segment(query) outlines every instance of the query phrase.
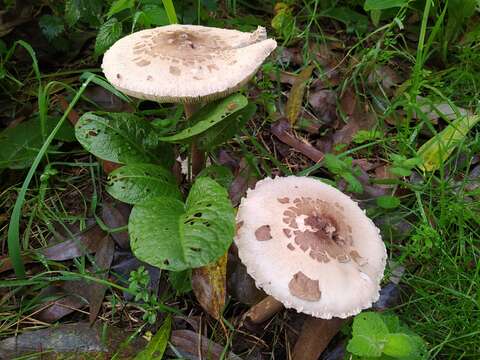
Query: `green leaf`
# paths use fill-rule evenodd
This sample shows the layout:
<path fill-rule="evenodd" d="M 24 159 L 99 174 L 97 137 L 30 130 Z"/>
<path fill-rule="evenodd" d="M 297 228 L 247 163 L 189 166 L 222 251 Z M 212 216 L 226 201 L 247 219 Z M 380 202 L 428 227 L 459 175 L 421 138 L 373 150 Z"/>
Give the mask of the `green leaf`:
<path fill-rule="evenodd" d="M 182 195 L 171 172 L 158 165 L 150 164 L 130 164 L 116 169 L 109 174 L 106 191 L 112 196 L 118 200 L 131 204 L 136 204 L 156 196 L 164 196 L 173 197 L 177 199 L 182 199 Z"/>
<path fill-rule="evenodd" d="M 135 4 L 135 0 L 115 0 L 111 5 L 109 10 L 107 14 L 107 18 L 109 18 L 114 15 L 124 10 L 131 9 L 133 8 Z"/>
<path fill-rule="evenodd" d="M 155 197 L 134 206 L 129 221 L 129 230 L 132 250 L 137 258 L 159 268 L 177 271 L 204 266 L 222 256 L 228 248 L 232 241 L 235 227 L 234 210 L 231 204 L 226 190 L 213 180 L 205 177 L 197 178 L 191 189 L 185 204 L 178 200 L 166 197 Z"/>
<path fill-rule="evenodd" d="M 144 350 L 137 354 L 134 360 L 160 360 L 162 359 L 167 346 L 171 331 L 172 325 L 172 320 L 169 315 L 164 321 L 160 328 L 150 341 L 147 346 Z"/>
<path fill-rule="evenodd" d="M 166 10 L 170 24 L 177 24 L 178 22 L 174 5 L 172 0 L 162 0 L 162 2 Z"/>
<path fill-rule="evenodd" d="M 218 165 L 211 165 L 200 172 L 196 177 L 204 177 L 204 176 L 212 178 L 222 186 L 227 189 L 229 188 L 234 179 L 232 172 L 229 167 Z"/>
<path fill-rule="evenodd" d="M 102 15 L 103 0 L 66 0 L 65 5 L 65 19 L 68 25 L 72 26 L 80 20 L 87 22 L 92 25 L 99 25 L 99 19 Z"/>
<path fill-rule="evenodd" d="M 171 148 L 166 144 L 162 144 L 159 140 L 154 127 L 147 121 L 132 114 L 127 113 L 87 112 L 79 120 L 76 125 L 75 131 L 77 139 L 84 148 L 99 158 L 121 164 L 134 163 L 158 163 L 163 164 L 167 168 L 172 165 L 173 159 L 173 154 Z"/>
<path fill-rule="evenodd" d="M 381 10 L 388 9 L 396 7 L 401 7 L 407 4 L 409 0 L 365 0 L 364 6 L 364 10 L 366 11 L 377 10 Z"/>
<path fill-rule="evenodd" d="M 452 122 L 443 130 L 420 147 L 416 154 L 422 159 L 422 163 L 418 166 L 425 171 L 435 171 L 446 161 L 453 151 L 464 139 L 471 128 L 480 121 L 480 115 L 473 116 L 462 117 Z"/>
<path fill-rule="evenodd" d="M 377 198 L 376 201 L 377 205 L 385 209 L 392 209 L 396 208 L 400 205 L 400 201 L 397 197 L 388 195 L 384 195 Z"/>
<path fill-rule="evenodd" d="M 239 133 L 245 126 L 248 121 L 252 118 L 256 111 L 256 105 L 250 102 L 247 106 L 231 115 L 223 121 L 213 126 L 203 133 L 197 136 L 196 140 L 199 148 L 207 152 L 212 151 L 215 147 L 223 144 Z"/>
<path fill-rule="evenodd" d="M 42 32 L 49 41 L 53 40 L 63 33 L 65 29 L 64 24 L 62 18 L 56 16 L 48 15 L 42 15 L 39 20 L 39 25 Z"/>
<path fill-rule="evenodd" d="M 352 353 L 359 356 L 374 357 L 378 357 L 382 355 L 386 335 L 388 334 L 388 328 L 385 323 L 384 323 L 380 314 L 372 312 L 363 312 L 355 317 L 352 328 L 352 337 L 347 346 L 347 350 Z"/>
<path fill-rule="evenodd" d="M 409 335 L 402 333 L 394 333 L 386 335 L 386 342 L 383 350 L 383 354 L 397 358 L 410 358 L 414 354 L 415 350 L 414 344 L 413 344 Z"/>
<path fill-rule="evenodd" d="M 99 30 L 96 38 L 94 52 L 95 56 L 101 55 L 113 45 L 117 40 L 121 38 L 122 34 L 122 23 L 115 18 L 110 18 L 101 26 Z"/>
<path fill-rule="evenodd" d="M 228 118 L 232 114 L 247 106 L 248 102 L 246 97 L 238 93 L 205 106 L 192 116 L 190 121 L 193 125 L 172 136 L 161 137 L 161 140 L 169 142 L 182 142 L 204 132 L 215 125 Z"/>
<path fill-rule="evenodd" d="M 191 279 L 192 272 L 189 268 L 188 270 L 180 271 L 170 271 L 169 274 L 169 281 L 173 288 L 180 294 L 184 294 L 189 292 L 192 290 Z"/>
<path fill-rule="evenodd" d="M 30 166 L 37 155 L 39 150 L 43 144 L 40 122 L 38 117 L 30 120 L 24 121 L 14 127 L 3 130 L 0 134 L 0 168 L 22 169 Z M 55 136 L 55 139 L 66 141 L 73 141 L 71 134 L 73 127 L 67 123 L 63 123 L 60 129 Z M 58 119 L 52 118 L 47 118 L 46 125 L 46 136 L 50 133 L 58 122 Z"/>
<path fill-rule="evenodd" d="M 368 28 L 368 18 L 364 15 L 357 12 L 347 7 L 343 7 L 332 7 L 326 10 L 322 14 L 322 16 L 329 17 L 342 22 L 346 25 L 348 33 L 352 33 L 356 31 L 361 34 L 366 32 Z"/>
<path fill-rule="evenodd" d="M 161 26 L 170 24 L 167 14 L 164 8 L 156 5 L 146 5 L 143 9 L 143 15 L 140 19 L 139 22 L 144 25 L 148 27 L 152 26 Z"/>

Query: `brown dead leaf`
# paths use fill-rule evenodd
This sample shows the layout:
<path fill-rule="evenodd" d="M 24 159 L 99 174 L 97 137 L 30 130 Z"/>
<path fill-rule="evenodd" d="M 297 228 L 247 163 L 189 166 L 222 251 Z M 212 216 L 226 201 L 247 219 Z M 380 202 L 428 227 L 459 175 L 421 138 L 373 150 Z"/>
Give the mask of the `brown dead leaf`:
<path fill-rule="evenodd" d="M 337 113 L 336 109 L 337 105 L 337 96 L 335 91 L 329 90 L 319 90 L 310 92 L 308 100 L 311 107 L 316 116 L 321 119 L 324 124 L 330 124 L 334 122 L 337 118 Z"/>
<path fill-rule="evenodd" d="M 226 253 L 215 262 L 201 268 L 193 269 L 192 274 L 192 289 L 197 299 L 204 310 L 213 317 L 218 320 L 220 319 L 225 305 L 226 287 L 226 275 L 227 259 L 228 253 Z"/>
<path fill-rule="evenodd" d="M 224 355 L 224 347 L 197 333 L 189 330 L 174 330 L 171 335 L 170 341 L 183 358 L 191 360 L 209 359 L 212 360 L 226 359 L 231 360 L 241 360 L 241 358 L 231 352 Z"/>
<path fill-rule="evenodd" d="M 102 206 L 102 219 L 105 224 L 112 229 L 117 228 L 128 225 L 128 220 L 131 209 L 129 205 L 123 203 L 117 202 L 104 202 Z M 115 241 L 120 248 L 125 249 L 129 249 L 130 245 L 130 241 L 128 231 L 123 231 L 121 232 L 115 232 L 111 233 L 111 236 Z"/>
<path fill-rule="evenodd" d="M 333 337 L 338 333 L 341 327 L 347 320 L 338 318 L 333 318 L 329 320 L 311 317 L 308 317 L 304 323 L 298 339 L 294 347 L 292 359 L 295 360 L 317 360 L 328 345 Z"/>
<path fill-rule="evenodd" d="M 318 162 L 322 160 L 324 156 L 324 154 L 309 144 L 299 140 L 289 132 L 290 128 L 289 123 L 284 119 L 282 119 L 272 124 L 271 129 L 272 134 L 276 136 L 279 140 L 289 145 L 301 153 L 315 162 Z"/>
<path fill-rule="evenodd" d="M 234 206 L 237 206 L 240 202 L 241 198 L 245 195 L 248 188 L 254 186 L 257 180 L 251 169 L 248 163 L 245 159 L 241 159 L 240 163 L 234 179 L 231 184 L 229 190 L 229 196 L 231 201 Z"/>
<path fill-rule="evenodd" d="M 307 83 L 311 76 L 315 65 L 309 65 L 302 70 L 298 75 L 291 89 L 286 106 L 285 112 L 288 120 L 291 125 L 295 124 L 301 112 L 303 101 L 303 99 Z"/>
<path fill-rule="evenodd" d="M 113 258 L 115 248 L 114 243 L 110 236 L 107 235 L 103 240 L 102 243 L 95 256 L 95 270 L 102 273 L 96 276 L 103 279 L 107 277 Z M 93 324 L 101 308 L 107 287 L 104 285 L 97 282 L 94 282 L 90 285 L 88 293 L 89 311 L 90 311 L 89 320 L 90 324 Z"/>

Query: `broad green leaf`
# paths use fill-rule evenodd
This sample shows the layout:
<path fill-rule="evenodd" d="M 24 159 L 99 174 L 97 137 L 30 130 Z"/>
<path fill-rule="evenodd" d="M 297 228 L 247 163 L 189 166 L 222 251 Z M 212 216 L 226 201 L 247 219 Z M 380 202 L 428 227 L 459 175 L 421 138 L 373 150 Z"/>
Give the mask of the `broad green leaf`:
<path fill-rule="evenodd" d="M 154 26 L 161 26 L 170 24 L 167 14 L 164 8 L 156 5 L 147 5 L 143 7 L 143 17 L 138 21 L 147 27 Z"/>
<path fill-rule="evenodd" d="M 212 151 L 215 147 L 223 144 L 239 133 L 249 120 L 252 118 L 256 111 L 256 105 L 250 102 L 247 106 L 231 115 L 223 121 L 213 126 L 203 133 L 197 136 L 196 140 L 199 147 L 200 148 L 205 151 Z"/>
<path fill-rule="evenodd" d="M 363 312 L 355 317 L 352 328 L 352 339 L 348 342 L 347 350 L 355 355 L 369 357 L 378 357 L 382 354 L 385 341 L 385 338 L 389 331 L 380 314 L 372 312 Z"/>
<path fill-rule="evenodd" d="M 232 241 L 235 227 L 234 216 L 234 210 L 231 204 L 226 190 L 213 180 L 205 177 L 197 178 L 191 189 L 185 204 L 175 198 L 161 197 L 155 197 L 134 206 L 129 221 L 129 230 L 132 250 L 136 257 L 145 262 L 163 269 L 177 271 L 204 266 L 217 259 L 225 253 Z"/>
<path fill-rule="evenodd" d="M 368 18 L 364 15 L 357 12 L 347 7 L 338 6 L 340 7 L 332 7 L 322 12 L 322 16 L 329 17 L 337 20 L 342 22 L 346 25 L 348 33 L 352 33 L 356 31 L 361 34 L 366 32 L 368 28 Z"/>
<path fill-rule="evenodd" d="M 397 358 L 410 358 L 415 352 L 415 348 L 409 335 L 402 333 L 394 333 L 386 335 L 386 342 L 383 349 L 383 354 Z"/>
<path fill-rule="evenodd" d="M 42 32 L 49 41 L 53 40 L 63 33 L 65 29 L 64 24 L 62 18 L 56 16 L 48 15 L 42 15 L 39 20 L 39 25 Z"/>
<path fill-rule="evenodd" d="M 101 25 L 96 38 L 94 50 L 94 54 L 97 56 L 101 55 L 113 45 L 117 40 L 121 38 L 122 34 L 122 23 L 115 18 L 111 18 Z"/>
<path fill-rule="evenodd" d="M 135 3 L 135 0 L 115 0 L 111 5 L 109 10 L 107 14 L 108 19 L 109 18 L 114 15 L 124 10 L 130 9 L 134 7 Z"/>
<path fill-rule="evenodd" d="M 196 177 L 201 177 L 205 176 L 211 178 L 227 189 L 229 188 L 234 179 L 232 172 L 228 167 L 220 165 L 211 165 L 201 171 Z"/>
<path fill-rule="evenodd" d="M 401 7 L 407 4 L 409 0 L 365 0 L 364 6 L 364 10 L 366 11 L 377 10 L 381 10 L 388 9 L 396 7 Z"/>
<path fill-rule="evenodd" d="M 474 125 L 478 123 L 480 119 L 479 115 L 460 117 L 451 123 L 443 130 L 420 147 L 416 154 L 423 160 L 419 166 L 423 171 L 435 171 L 446 161 L 453 151 L 463 140 L 466 136 L 468 132 Z"/>
<path fill-rule="evenodd" d="M 246 97 L 238 93 L 237 93 L 218 101 L 205 106 L 192 116 L 190 121 L 193 125 L 185 129 L 174 135 L 159 138 L 163 141 L 172 142 L 182 142 L 204 132 L 215 125 L 227 119 L 232 114 L 247 106 L 248 102 Z"/>
<path fill-rule="evenodd" d="M 109 175 L 106 189 L 109 194 L 118 200 L 131 204 L 137 204 L 149 198 L 157 196 L 164 196 L 173 197 L 178 199 L 182 199 L 182 195 L 171 172 L 158 165 L 152 164 L 130 164 L 112 171 Z"/>
<path fill-rule="evenodd" d="M 378 206 L 383 208 L 386 209 L 392 209 L 397 208 L 400 204 L 400 199 L 394 196 L 386 195 L 385 195 L 378 197 L 376 200 Z"/>
<path fill-rule="evenodd" d="M 43 139 L 39 119 L 35 118 L 30 120 L 24 121 L 14 127 L 3 130 L 0 134 L 0 168 L 22 169 L 30 166 L 32 163 L 43 143 Z M 54 138 L 65 141 L 73 141 L 71 134 L 73 128 L 70 124 L 64 123 Z M 46 137 L 51 132 L 58 122 L 58 119 L 52 118 L 47 118 L 46 127 Z"/>
<path fill-rule="evenodd" d="M 302 109 L 304 95 L 306 87 L 308 81 L 311 77 L 313 69 L 315 68 L 314 65 L 309 65 L 302 70 L 297 76 L 294 82 L 289 94 L 288 99 L 285 110 L 287 118 L 292 126 L 295 124 L 299 116 Z"/>
<path fill-rule="evenodd" d="M 82 115 L 75 127 L 76 138 L 85 149 L 101 159 L 123 164 L 132 163 L 161 163 L 167 167 L 172 164 L 173 156 L 171 148 L 166 144 L 162 144 L 159 140 L 154 127 L 147 121 L 132 114 L 128 113 L 89 112 Z"/>
<path fill-rule="evenodd" d="M 192 272 L 190 268 L 186 270 L 180 271 L 169 271 L 169 281 L 173 288 L 180 294 L 188 293 L 192 290 L 191 281 L 191 276 Z"/>
<path fill-rule="evenodd" d="M 99 25 L 99 20 L 102 15 L 102 8 L 105 1 L 99 0 L 66 0 L 65 5 L 65 20 L 69 26 L 73 26 L 77 21 L 81 20 L 87 22 L 92 25 Z"/>
<path fill-rule="evenodd" d="M 161 360 L 167 347 L 170 336 L 172 325 L 172 320 L 169 315 L 164 321 L 162 325 L 156 333 L 152 338 L 145 349 L 136 355 L 135 360 Z"/>

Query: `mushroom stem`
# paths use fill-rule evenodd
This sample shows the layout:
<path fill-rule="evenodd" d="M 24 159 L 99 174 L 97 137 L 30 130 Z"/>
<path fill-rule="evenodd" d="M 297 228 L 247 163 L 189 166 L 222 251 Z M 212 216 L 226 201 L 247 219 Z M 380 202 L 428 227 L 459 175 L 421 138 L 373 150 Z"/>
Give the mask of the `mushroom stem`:
<path fill-rule="evenodd" d="M 292 359 L 295 360 L 316 360 L 326 348 L 332 339 L 339 331 L 341 327 L 348 319 L 334 318 L 328 320 L 319 318 L 308 317 L 303 324 L 299 337 L 294 347 Z"/>
<path fill-rule="evenodd" d="M 283 304 L 271 296 L 267 296 L 262 300 L 258 303 L 252 306 L 245 315 L 245 319 L 249 321 L 254 324 L 259 324 L 264 322 L 272 317 L 284 308 Z"/>
<path fill-rule="evenodd" d="M 205 164 L 205 153 L 199 149 L 197 144 L 194 139 L 191 144 L 190 154 L 191 170 L 191 180 L 204 168 Z M 185 115 L 188 121 L 192 117 L 195 112 L 200 108 L 200 103 L 185 103 L 184 105 Z"/>

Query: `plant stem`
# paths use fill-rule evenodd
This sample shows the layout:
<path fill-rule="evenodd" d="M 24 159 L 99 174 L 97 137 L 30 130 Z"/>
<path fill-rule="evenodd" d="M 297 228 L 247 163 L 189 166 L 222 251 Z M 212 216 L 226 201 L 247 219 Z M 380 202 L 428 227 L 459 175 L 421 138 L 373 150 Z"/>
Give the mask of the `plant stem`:
<path fill-rule="evenodd" d="M 205 164 L 205 153 L 199 149 L 195 139 L 191 143 L 190 155 L 191 171 L 191 181 L 204 168 Z M 196 103 L 192 104 L 184 104 L 185 114 L 188 121 L 192 116 L 200 107 L 200 103 Z"/>

